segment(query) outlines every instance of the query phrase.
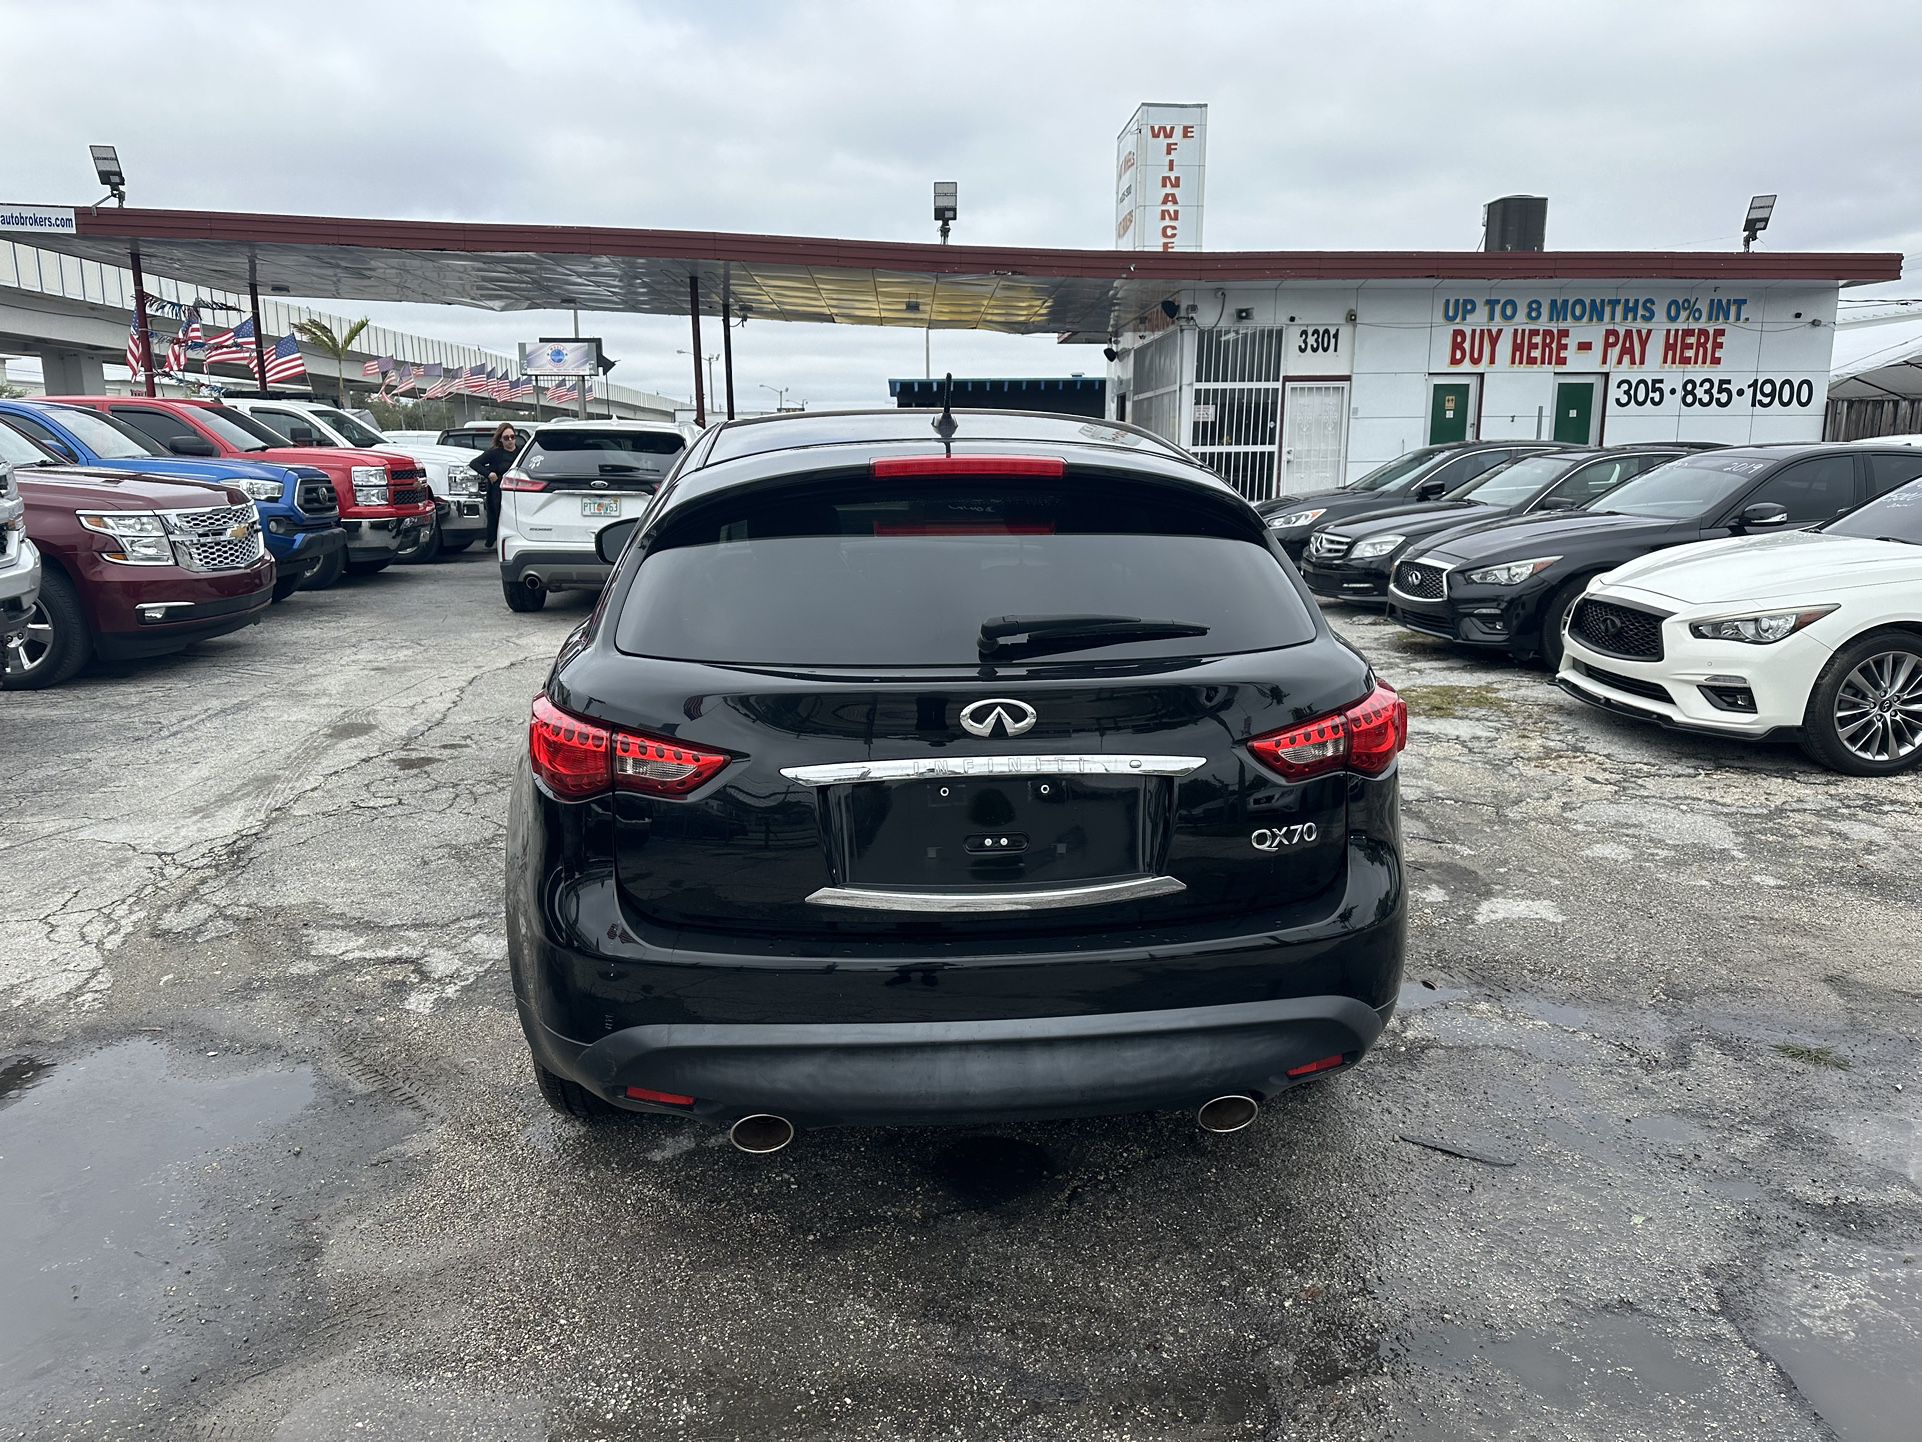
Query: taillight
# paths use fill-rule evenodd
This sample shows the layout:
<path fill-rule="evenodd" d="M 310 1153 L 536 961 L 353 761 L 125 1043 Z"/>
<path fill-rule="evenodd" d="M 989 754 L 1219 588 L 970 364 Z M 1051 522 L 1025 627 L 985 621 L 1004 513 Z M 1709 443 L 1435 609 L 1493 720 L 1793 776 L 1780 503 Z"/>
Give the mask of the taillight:
<path fill-rule="evenodd" d="M 511 469 L 502 475 L 500 486 L 501 491 L 540 492 L 547 490 L 547 483 L 543 480 L 534 478 L 519 469 Z"/>
<path fill-rule="evenodd" d="M 530 727 L 530 756 L 534 772 L 558 798 L 579 799 L 607 792 L 611 783 L 611 733 L 608 729 L 565 713 L 542 695 L 535 699 Z"/>
<path fill-rule="evenodd" d="M 1257 737 L 1245 744 L 1265 767 L 1292 782 L 1342 769 L 1367 775 L 1381 775 L 1407 744 L 1407 711 L 1405 701 L 1386 683 L 1378 683 L 1369 697 L 1343 710 L 1294 727 Z"/>
<path fill-rule="evenodd" d="M 552 793 L 563 800 L 580 800 L 616 789 L 647 795 L 677 797 L 692 793 L 729 763 L 730 757 L 666 739 L 605 727 L 564 712 L 542 694 L 534 702 L 530 727 L 530 758 L 534 771 Z"/>
<path fill-rule="evenodd" d="M 1062 477 L 1065 473 L 1065 461 L 1054 457 L 972 456 L 931 456 L 878 459 L 871 462 L 871 475 L 877 478 L 941 475 L 957 476 L 1004 475 Z"/>

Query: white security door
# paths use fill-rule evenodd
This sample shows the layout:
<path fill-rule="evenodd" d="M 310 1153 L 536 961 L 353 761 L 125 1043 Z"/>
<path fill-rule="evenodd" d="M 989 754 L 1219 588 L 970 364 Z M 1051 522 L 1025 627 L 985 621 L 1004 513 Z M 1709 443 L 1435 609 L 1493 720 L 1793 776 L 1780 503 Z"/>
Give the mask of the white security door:
<path fill-rule="evenodd" d="M 1339 487 L 1345 473 L 1345 448 L 1349 388 L 1346 382 L 1289 382 L 1285 387 L 1281 449 L 1282 494 L 1302 494 Z"/>

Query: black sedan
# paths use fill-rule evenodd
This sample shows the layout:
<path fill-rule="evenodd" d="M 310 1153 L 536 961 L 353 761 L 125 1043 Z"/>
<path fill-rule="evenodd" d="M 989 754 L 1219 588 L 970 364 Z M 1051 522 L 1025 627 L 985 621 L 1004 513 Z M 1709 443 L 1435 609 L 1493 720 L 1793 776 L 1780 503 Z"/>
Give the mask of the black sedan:
<path fill-rule="evenodd" d="M 1413 451 L 1374 470 L 1346 488 L 1266 501 L 1256 507 L 1290 559 L 1299 565 L 1310 534 L 1318 526 L 1366 512 L 1383 509 L 1406 500 L 1440 498 L 1484 474 L 1525 455 L 1564 448 L 1558 443 L 1533 441 L 1503 441 L 1432 446 Z"/>
<path fill-rule="evenodd" d="M 1565 616 L 1592 577 L 1648 553 L 1672 545 L 1827 521 L 1870 497 L 1865 451 L 1855 445 L 1835 444 L 1744 447 L 1696 454 L 1663 465 L 1619 486 L 1600 503 L 1604 509 L 1536 516 L 1445 536 L 1416 547 L 1395 564 L 1389 592 L 1389 614 L 1412 629 L 1559 665 Z"/>
<path fill-rule="evenodd" d="M 1528 456 L 1479 477 L 1439 500 L 1410 502 L 1313 530 L 1300 568 L 1305 581 L 1319 597 L 1369 604 L 1385 602 L 1394 559 L 1408 550 L 1452 531 L 1479 527 L 1496 519 L 1584 508 L 1623 482 L 1686 453 L 1678 448 L 1626 447 L 1612 450 L 1570 450 Z"/>

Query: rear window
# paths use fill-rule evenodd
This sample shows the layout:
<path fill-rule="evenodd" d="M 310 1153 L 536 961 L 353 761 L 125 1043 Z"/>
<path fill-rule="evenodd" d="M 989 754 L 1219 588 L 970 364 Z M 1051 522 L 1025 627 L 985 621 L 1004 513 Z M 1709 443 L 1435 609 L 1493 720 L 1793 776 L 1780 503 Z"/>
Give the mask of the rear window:
<path fill-rule="evenodd" d="M 963 481 L 876 490 L 873 482 L 756 498 L 728 497 L 670 524 L 636 571 L 616 626 L 616 645 L 629 654 L 730 664 L 917 667 L 982 665 L 984 625 L 1006 634 L 1009 622 L 1033 623 L 1033 636 L 1079 624 L 1110 631 L 1100 642 L 1062 637 L 993 659 L 1010 664 L 1121 661 L 1259 651 L 1305 643 L 1316 634 L 1309 612 L 1275 556 L 1237 518 L 1153 488 L 1070 479 L 1012 489 L 1005 482 Z"/>
<path fill-rule="evenodd" d="M 602 482 L 611 487 L 657 484 L 670 471 L 687 444 L 679 433 L 618 430 L 549 429 L 537 432 L 527 444 L 517 465 L 532 477 L 553 484 Z"/>

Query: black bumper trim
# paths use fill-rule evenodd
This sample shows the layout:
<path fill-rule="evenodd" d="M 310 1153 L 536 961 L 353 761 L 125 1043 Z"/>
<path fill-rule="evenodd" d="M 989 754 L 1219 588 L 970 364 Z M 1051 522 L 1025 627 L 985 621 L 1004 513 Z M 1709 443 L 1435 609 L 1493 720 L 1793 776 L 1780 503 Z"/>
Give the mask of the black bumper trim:
<path fill-rule="evenodd" d="M 1592 693 L 1557 675 L 1556 683 L 1567 694 L 1597 709 L 1662 726 L 1667 729 L 1694 735 L 1711 736 L 1733 741 L 1772 742 L 1793 740 L 1801 734 L 1799 727 L 1776 727 L 1759 734 L 1740 733 L 1677 719 L 1655 710 L 1642 707 L 1616 697 Z"/>
<path fill-rule="evenodd" d="M 860 1024 L 667 1024 L 630 1027 L 583 1047 L 542 1028 L 541 1050 L 596 1093 L 618 1104 L 629 1085 L 695 1096 L 694 1114 L 722 1122 L 757 1112 L 774 1112 L 802 1125 L 938 1124 L 1095 1115 L 1193 1105 L 1227 1093 L 1273 1094 L 1295 1084 L 1286 1071 L 1337 1054 L 1352 1062 L 1374 1045 L 1385 1025 L 1385 1013 L 1351 996 L 1314 996 L 1228 1005 L 1086 1016 Z"/>
<path fill-rule="evenodd" d="M 499 563 L 502 580 L 505 585 L 520 585 L 529 572 L 537 573 L 548 590 L 587 589 L 600 590 L 612 573 L 612 567 L 599 561 L 593 553 L 579 550 L 520 550 L 509 560 Z"/>

